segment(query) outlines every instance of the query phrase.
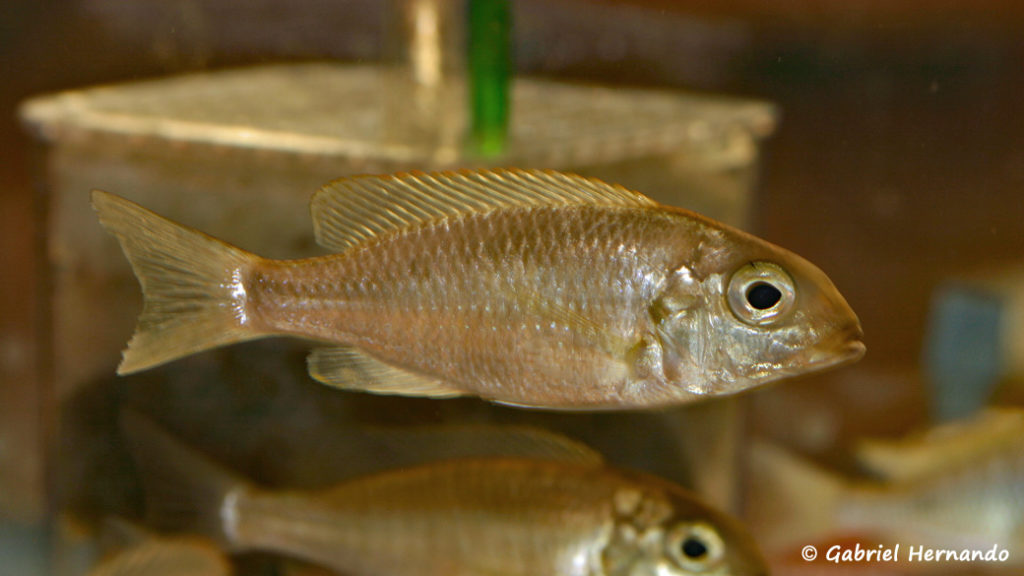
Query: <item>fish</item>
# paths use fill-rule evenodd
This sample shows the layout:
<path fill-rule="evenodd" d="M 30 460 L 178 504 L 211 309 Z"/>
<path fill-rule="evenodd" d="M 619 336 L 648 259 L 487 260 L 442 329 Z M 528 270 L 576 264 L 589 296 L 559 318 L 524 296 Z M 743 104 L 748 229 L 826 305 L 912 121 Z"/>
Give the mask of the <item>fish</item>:
<path fill-rule="evenodd" d="M 759 576 L 768 574 L 756 543 L 737 520 L 706 505 L 681 487 L 651 476 L 616 470 L 599 463 L 503 457 L 452 459 L 379 472 L 318 490 L 270 489 L 244 479 L 176 440 L 171 434 L 143 415 L 124 411 L 121 426 L 142 480 L 148 525 L 165 531 L 182 530 L 211 538 L 230 553 L 253 551 L 275 553 L 353 576 L 389 574 L 424 576 L 487 574 L 510 576 L 684 576 L 703 573 L 725 576 Z"/>
<path fill-rule="evenodd" d="M 849 478 L 820 468 L 775 445 L 759 442 L 751 446 L 748 522 L 767 550 L 822 540 L 830 534 L 863 534 L 884 543 L 931 547 L 937 549 L 989 551 L 994 544 L 1011 552 L 1007 565 L 1024 562 L 1014 551 L 1024 547 L 1024 409 L 990 408 L 972 417 L 947 423 L 896 441 L 864 441 L 856 449 L 855 456 L 860 466 L 871 474 L 868 478 Z"/>
<path fill-rule="evenodd" d="M 739 392 L 783 378 L 858 360 L 865 352 L 859 320 L 825 273 L 799 256 L 739 230 L 686 210 L 662 205 L 638 193 L 594 179 L 545 170 L 493 169 L 351 177 L 334 180 L 315 193 L 310 202 L 316 240 L 333 254 L 294 260 L 264 259 L 155 214 L 119 196 L 94 189 L 91 201 L 102 225 L 118 239 L 143 289 L 144 306 L 117 373 L 128 374 L 222 345 L 271 336 L 293 336 L 326 343 L 309 354 L 308 369 L 315 380 L 344 389 L 439 398 L 471 395 L 500 403 L 537 408 L 596 410 L 661 407 Z"/>

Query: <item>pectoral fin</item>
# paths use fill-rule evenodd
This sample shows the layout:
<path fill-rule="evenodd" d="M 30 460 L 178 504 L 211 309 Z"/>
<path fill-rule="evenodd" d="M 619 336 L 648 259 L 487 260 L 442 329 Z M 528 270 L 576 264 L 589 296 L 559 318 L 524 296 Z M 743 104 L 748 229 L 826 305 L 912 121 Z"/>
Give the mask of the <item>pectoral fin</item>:
<path fill-rule="evenodd" d="M 330 347 L 316 349 L 308 356 L 308 369 L 311 376 L 315 379 L 326 384 L 340 388 L 366 391 L 376 393 L 440 398 L 464 395 L 463 391 L 453 388 L 435 379 L 417 374 L 383 362 L 354 347 Z"/>

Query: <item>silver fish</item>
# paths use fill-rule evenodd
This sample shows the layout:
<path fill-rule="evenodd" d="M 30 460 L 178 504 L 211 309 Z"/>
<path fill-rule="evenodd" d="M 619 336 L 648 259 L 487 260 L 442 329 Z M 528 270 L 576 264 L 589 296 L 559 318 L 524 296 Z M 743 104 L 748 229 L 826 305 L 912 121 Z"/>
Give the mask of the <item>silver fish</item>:
<path fill-rule="evenodd" d="M 661 205 L 637 193 L 596 180 L 549 171 L 481 170 L 346 178 L 330 183 L 313 196 L 311 205 L 317 240 L 339 254 L 293 261 L 263 259 L 158 216 L 122 198 L 96 190 L 91 198 L 102 224 L 118 238 L 142 286 L 146 303 L 118 373 L 127 374 L 216 346 L 273 335 L 292 335 L 332 343 L 309 356 L 311 376 L 333 386 L 382 393 L 444 397 L 474 395 L 504 403 L 547 408 L 604 409 L 662 406 L 736 392 L 782 378 L 858 359 L 864 352 L 858 319 L 824 273 L 798 256 L 738 230 L 684 210 Z"/>
<path fill-rule="evenodd" d="M 760 576 L 768 573 L 755 543 L 735 520 L 707 506 L 682 489 L 660 479 L 610 469 L 601 464 L 506 458 L 451 460 L 370 475 L 321 491 L 273 491 L 239 478 L 181 444 L 146 418 L 128 411 L 121 419 L 144 482 L 149 520 L 158 527 L 199 532 L 218 541 L 228 550 L 274 552 L 320 565 L 350 576 L 393 574 L 420 576 L 500 575 L 509 576 Z"/>
<path fill-rule="evenodd" d="M 1007 565 L 1024 562 L 1016 552 L 1024 548 L 1024 411 L 1017 409 L 992 409 L 974 417 L 944 425 L 898 442 L 863 442 L 857 450 L 857 458 L 878 480 L 850 479 L 819 469 L 776 446 L 759 443 L 752 451 L 752 491 L 748 496 L 750 521 L 768 549 L 809 543 L 836 534 L 861 534 L 887 542 L 960 551 L 964 549 L 989 550 L 994 544 L 1011 551 Z"/>

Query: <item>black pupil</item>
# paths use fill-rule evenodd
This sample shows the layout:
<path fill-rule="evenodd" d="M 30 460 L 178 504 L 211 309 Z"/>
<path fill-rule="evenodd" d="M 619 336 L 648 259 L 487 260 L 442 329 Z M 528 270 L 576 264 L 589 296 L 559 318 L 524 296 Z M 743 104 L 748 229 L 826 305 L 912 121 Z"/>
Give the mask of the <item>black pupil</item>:
<path fill-rule="evenodd" d="M 781 300 L 782 294 L 780 290 L 770 284 L 764 283 L 757 283 L 750 287 L 747 292 L 746 297 L 749 304 L 754 308 L 760 310 L 765 310 L 774 306 Z"/>
<path fill-rule="evenodd" d="M 698 559 L 706 555 L 708 551 L 706 545 L 698 539 L 693 537 L 689 537 L 682 543 L 682 550 L 685 556 L 692 559 Z"/>

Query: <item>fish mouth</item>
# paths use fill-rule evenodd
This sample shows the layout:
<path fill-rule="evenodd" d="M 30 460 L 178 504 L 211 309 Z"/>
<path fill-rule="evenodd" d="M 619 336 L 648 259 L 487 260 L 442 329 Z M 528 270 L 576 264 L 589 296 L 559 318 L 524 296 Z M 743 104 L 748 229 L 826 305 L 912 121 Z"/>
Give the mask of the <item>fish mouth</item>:
<path fill-rule="evenodd" d="M 863 332 L 857 324 L 846 331 L 839 332 L 840 336 L 832 341 L 839 344 L 831 343 L 821 345 L 811 350 L 805 359 L 807 367 L 814 371 L 830 368 L 855 362 L 861 359 L 866 354 L 866 345 L 862 342 Z"/>
<path fill-rule="evenodd" d="M 862 358 L 866 352 L 866 345 L 858 338 L 842 339 L 838 344 L 830 341 L 812 348 L 806 349 L 790 361 L 787 366 L 769 371 L 765 381 L 775 381 L 783 379 L 817 373 L 843 365 L 854 363 Z"/>
<path fill-rule="evenodd" d="M 863 341 L 864 334 L 859 322 L 855 321 L 850 328 L 845 331 L 845 341 L 843 345 L 839 347 L 838 352 L 839 361 L 843 363 L 859 361 L 865 355 L 866 351 L 866 346 Z"/>
<path fill-rule="evenodd" d="M 845 343 L 845 345 L 840 348 L 837 354 L 837 363 L 848 363 L 860 360 L 866 354 L 866 345 L 860 340 L 853 340 Z"/>

